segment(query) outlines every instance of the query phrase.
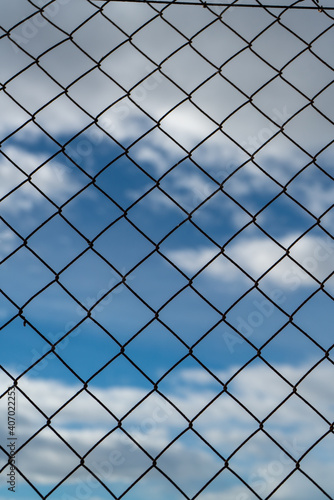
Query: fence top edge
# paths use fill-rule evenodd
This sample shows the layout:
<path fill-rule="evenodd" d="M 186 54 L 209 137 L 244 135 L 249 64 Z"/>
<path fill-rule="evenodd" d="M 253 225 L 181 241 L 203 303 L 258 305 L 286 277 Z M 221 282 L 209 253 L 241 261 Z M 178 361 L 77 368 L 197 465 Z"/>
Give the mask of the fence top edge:
<path fill-rule="evenodd" d="M 235 0 L 231 2 L 218 2 L 198 0 L 200 1 L 186 0 L 89 0 L 98 3 L 102 2 L 106 4 L 111 2 L 115 3 L 135 3 L 152 4 L 175 5 L 185 5 L 205 7 L 227 7 L 254 8 L 277 9 L 290 9 L 313 10 L 334 10 L 334 6 L 327 6 L 321 5 L 315 0 L 313 1 L 313 5 L 300 4 L 305 0 L 299 0 L 291 4 L 274 4 L 262 3 L 256 0 L 255 3 L 237 3 Z"/>

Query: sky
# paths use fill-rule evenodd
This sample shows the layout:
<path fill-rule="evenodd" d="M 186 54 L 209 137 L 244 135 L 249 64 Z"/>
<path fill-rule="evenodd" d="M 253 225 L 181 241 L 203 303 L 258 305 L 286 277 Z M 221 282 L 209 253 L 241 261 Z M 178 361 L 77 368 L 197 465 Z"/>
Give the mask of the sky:
<path fill-rule="evenodd" d="M 246 500 L 260 498 L 318 500 L 334 497 L 331 473 L 334 463 L 331 425 L 333 421 L 333 299 L 334 284 L 333 199 L 333 20 L 327 13 L 314 10 L 211 6 L 90 1 L 84 0 L 29 1 L 17 0 L 0 5 L 1 114 L 0 197 L 0 432 L 0 499 L 13 498 L 6 482 L 8 389 L 17 378 L 17 448 L 16 499 L 99 500 L 123 495 L 128 500 L 183 498 Z"/>

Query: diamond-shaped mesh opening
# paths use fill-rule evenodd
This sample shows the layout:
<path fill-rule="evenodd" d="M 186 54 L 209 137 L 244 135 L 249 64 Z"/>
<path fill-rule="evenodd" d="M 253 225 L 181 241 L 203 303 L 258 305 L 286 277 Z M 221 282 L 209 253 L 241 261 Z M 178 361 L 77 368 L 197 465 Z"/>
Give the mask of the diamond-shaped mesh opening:
<path fill-rule="evenodd" d="M 131 359 L 153 380 L 160 378 L 185 356 L 188 354 L 188 348 L 186 342 L 180 342 L 180 337 L 160 322 L 153 321 L 147 326 L 139 330 L 135 337 L 127 344 L 126 351 Z"/>
<path fill-rule="evenodd" d="M 102 468 L 102 462 L 100 468 L 95 466 L 98 470 L 96 472 L 97 477 L 101 478 L 115 495 L 120 495 L 140 477 L 151 466 L 152 462 L 150 455 L 141 450 L 138 446 L 134 445 L 133 441 L 128 437 L 126 433 L 121 430 L 116 428 L 110 435 L 103 440 L 99 446 L 88 455 L 86 462 L 89 469 L 98 459 L 97 466 L 101 460 L 101 455 L 105 457 L 111 466 L 109 474 L 106 474 L 106 467 Z"/>
<path fill-rule="evenodd" d="M 82 379 L 86 380 L 92 376 L 119 353 L 119 347 L 112 337 L 91 320 L 86 320 L 80 327 L 80 332 L 76 329 L 71 333 L 62 341 L 57 344 L 56 351 L 59 355 Z M 74 355 L 80 350 L 82 356 L 89 356 L 89 363 L 83 364 L 80 358 Z M 94 351 L 91 346 L 92 342 L 94 343 Z"/>
<path fill-rule="evenodd" d="M 194 496 L 220 469 L 220 462 L 215 453 L 192 431 L 188 430 L 173 443 L 159 458 L 159 468 L 186 494 L 190 497 Z M 181 467 L 178 467 L 175 459 L 177 455 L 182 456 Z"/>
<path fill-rule="evenodd" d="M 222 368 L 232 362 L 235 369 L 242 368 L 256 353 L 256 348 L 254 345 L 255 339 L 251 337 L 253 331 L 246 329 L 244 324 L 239 324 L 235 327 L 231 326 L 225 322 L 221 321 L 216 327 L 209 330 L 195 345 L 193 351 L 196 358 L 205 365 L 210 367 L 210 372 L 220 380 Z"/>
<path fill-rule="evenodd" d="M 297 373 L 295 374 L 291 373 L 290 365 L 287 363 L 295 362 L 301 354 L 305 360 L 303 366 L 311 368 L 313 365 L 315 359 L 321 359 L 324 354 L 324 350 L 316 343 L 312 342 L 312 337 L 310 338 L 309 334 L 301 329 L 295 327 L 289 323 L 286 327 L 279 329 L 275 337 L 270 339 L 263 349 L 263 355 L 268 362 L 274 367 L 279 367 L 280 373 L 292 383 L 294 384 L 298 381 L 300 377 Z M 287 364 L 281 367 L 280 360 L 283 353 Z M 293 378 L 290 380 L 291 374 Z"/>
<path fill-rule="evenodd" d="M 108 433 L 110 428 L 117 426 L 117 422 L 105 408 L 86 392 L 82 392 L 68 403 L 62 411 L 52 418 L 52 427 L 82 456 L 88 452 Z M 81 410 L 85 408 L 84 412 Z"/>
<path fill-rule="evenodd" d="M 217 397 L 220 393 L 222 389 L 222 385 L 220 381 L 215 378 L 205 369 L 201 367 L 197 360 L 189 356 L 173 368 L 172 372 L 165 375 L 159 383 L 159 387 L 163 393 L 167 395 L 169 401 L 176 406 L 184 417 L 188 420 L 192 420 L 200 413 L 202 409 Z"/>
<path fill-rule="evenodd" d="M 114 161 L 98 176 L 96 184 L 115 202 L 125 209 L 132 205 L 140 197 L 146 194 L 149 190 L 153 188 L 155 184 L 153 179 L 149 175 L 145 175 L 145 170 L 141 170 L 134 161 L 132 161 L 127 157 L 122 155 L 122 156 Z"/>
<path fill-rule="evenodd" d="M 266 422 L 266 429 L 274 439 L 284 447 L 296 459 L 298 459 L 298 449 L 293 449 L 293 443 L 286 439 L 286 428 L 291 425 L 289 414 L 293 411 L 298 417 L 298 422 L 294 430 L 295 437 L 302 444 L 305 449 L 299 451 L 305 451 L 310 447 L 327 432 L 328 428 L 324 420 L 298 396 L 294 395 L 286 401 L 284 405 L 279 408 Z M 288 373 L 285 375 L 288 377 Z"/>
<path fill-rule="evenodd" d="M 280 487 L 295 469 L 295 464 L 293 459 L 285 452 L 279 449 L 273 440 L 263 433 L 258 432 L 249 439 L 233 457 L 230 462 L 233 469 L 244 481 L 247 477 L 247 484 L 254 489 L 255 493 L 259 494 L 259 490 L 264 495 L 268 496 Z M 261 454 L 261 457 L 257 464 L 253 464 L 247 467 L 247 463 L 249 463 L 249 457 L 259 454 L 259 450 L 266 448 L 265 453 Z M 249 482 L 249 477 L 253 477 L 253 483 Z"/>
<path fill-rule="evenodd" d="M 178 1 L 17 0 L 1 6 L 0 55 L 2 63 L 0 145 L 0 432 L 0 498 L 16 490 L 19 498 L 148 500 L 155 499 L 246 500 L 263 498 L 308 500 L 333 497 L 333 341 L 333 102 L 333 69 L 334 5 L 316 0 L 291 3 Z"/>
<path fill-rule="evenodd" d="M 39 490 L 42 495 L 46 495 L 74 469 L 80 463 L 80 459 L 76 455 L 51 429 L 46 427 L 42 430 L 28 443 L 23 448 L 21 454 L 22 465 L 19 466 L 25 476 L 31 475 L 31 469 L 35 467 L 29 458 L 31 454 L 38 455 L 35 459 L 35 465 L 38 461 L 38 474 L 35 481 L 39 484 Z M 43 481 L 50 464 L 53 464 L 53 472 L 49 477 L 48 484 Z M 42 450 L 43 452 L 45 458 L 42 458 Z M 62 458 L 59 464 L 60 455 Z"/>
<path fill-rule="evenodd" d="M 127 272 L 139 263 L 156 248 L 140 232 L 124 218 L 123 218 L 100 236 L 93 247 L 105 258 L 111 261 L 117 268 Z M 124 248 L 124 241 L 132 241 L 132 245 Z"/>
<path fill-rule="evenodd" d="M 252 416 L 248 414 L 242 406 L 225 392 L 221 396 L 214 401 L 210 405 L 196 420 L 195 426 L 198 431 L 205 440 L 220 454 L 226 458 L 233 454 L 234 451 L 258 429 L 258 425 Z M 209 420 L 211 423 L 210 427 L 206 426 Z M 223 433 L 221 430 L 223 427 Z"/>

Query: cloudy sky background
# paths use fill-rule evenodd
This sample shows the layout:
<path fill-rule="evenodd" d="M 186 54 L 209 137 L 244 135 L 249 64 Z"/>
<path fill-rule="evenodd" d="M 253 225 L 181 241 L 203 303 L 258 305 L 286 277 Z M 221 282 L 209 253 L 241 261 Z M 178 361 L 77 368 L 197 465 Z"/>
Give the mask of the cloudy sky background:
<path fill-rule="evenodd" d="M 52 430 L 45 428 L 19 452 L 18 467 L 44 496 L 80 463 L 80 459 L 108 432 L 114 431 L 87 456 L 85 464 L 118 496 L 152 466 L 152 462 L 177 435 L 184 434 L 158 459 L 157 465 L 191 498 L 225 465 L 223 461 L 254 432 L 254 436 L 229 460 L 229 466 L 198 497 L 204 500 L 265 498 L 294 468 L 294 463 L 323 435 L 321 442 L 304 457 L 300 467 L 272 498 L 322 499 L 327 497 L 306 476 L 317 482 L 330 497 L 334 494 L 329 472 L 334 461 L 330 424 L 333 420 L 332 358 L 321 361 L 333 343 L 332 312 L 334 245 L 332 238 L 333 162 L 333 20 L 324 13 L 298 9 L 285 12 L 277 23 L 278 9 L 236 8 L 227 10 L 219 21 L 223 7 L 171 6 L 71 0 L 60 0 L 39 11 L 46 2 L 15 1 L 1 6 L 1 84 L 0 229 L 1 288 L 0 309 L 1 395 L 20 373 L 18 397 L 18 439 L 21 446 L 52 417 Z M 161 473 L 152 469 L 124 496 L 128 499 L 185 498 Z M 82 466 L 53 494 L 55 498 L 111 498 Z M 40 498 L 24 481 L 17 481 L 17 500 Z M 1 434 L 6 439 L 7 396 L 0 398 Z M 287 402 L 264 423 L 264 433 L 258 425 L 287 397 Z M 9 496 L 3 468 L 0 492 L 3 499 Z M 298 386 L 297 395 L 291 389 L 315 364 L 320 363 Z M 235 376 L 263 345 L 262 359 L 257 358 Z M 123 432 L 116 424 L 143 398 L 147 398 L 123 420 Z M 242 484 L 236 473 L 253 487 L 253 493 Z M 128 434 L 144 447 L 146 454 L 132 443 Z M 7 462 L 3 447 L 0 452 L 1 468 Z M 58 413 L 58 409 L 81 390 L 80 394 Z M 284 454 L 266 432 L 290 454 Z M 161 393 L 151 393 L 156 382 Z M 228 394 L 219 394 L 228 382 Z M 59 341 L 53 354 L 50 345 Z M 182 363 L 164 376 L 181 359 Z M 185 431 L 193 418 L 193 428 Z"/>

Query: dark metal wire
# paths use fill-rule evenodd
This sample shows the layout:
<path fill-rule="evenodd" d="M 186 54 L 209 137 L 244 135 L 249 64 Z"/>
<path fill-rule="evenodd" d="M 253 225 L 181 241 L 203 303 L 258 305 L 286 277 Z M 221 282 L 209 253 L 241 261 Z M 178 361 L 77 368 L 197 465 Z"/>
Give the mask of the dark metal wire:
<path fill-rule="evenodd" d="M 45 16 L 44 9 L 56 1 L 51 0 L 42 8 L 28 0 L 36 11 L 9 29 L 4 29 L 0 39 L 7 38 L 32 60 L 30 64 L 1 85 L 1 91 L 29 116 L 26 122 L 1 140 L 1 146 L 28 124 L 33 123 L 58 149 L 29 175 L 2 150 L 1 153 L 26 179 L 1 198 L 1 203 L 24 185 L 32 185 L 53 206 L 54 212 L 28 235 L 23 237 L 2 215 L 0 219 L 21 241 L 20 245 L 0 262 L 1 265 L 13 257 L 23 247 L 38 259 L 42 267 L 48 268 L 54 278 L 22 304 L 18 304 L 2 289 L 1 294 L 16 309 L 16 313 L 0 329 L 0 334 L 18 318 L 32 329 L 47 345 L 48 350 L 16 378 L 2 366 L 2 371 L 11 378 L 16 389 L 42 416 L 46 423 L 18 448 L 17 454 L 46 428 L 52 431 L 78 459 L 77 465 L 44 496 L 18 466 L 17 473 L 43 499 L 50 497 L 81 467 L 91 474 L 114 499 L 121 499 L 152 469 L 158 471 L 186 498 L 190 498 L 182 489 L 159 465 L 159 458 L 186 432 L 192 432 L 220 459 L 221 467 L 191 499 L 197 498 L 224 470 L 229 470 L 256 498 L 261 498 L 251 485 L 235 471 L 229 462 L 255 434 L 264 433 L 276 447 L 289 457 L 294 467 L 266 498 L 270 498 L 298 469 L 326 498 L 333 498 L 302 467 L 302 461 L 315 446 L 333 430 L 333 425 L 314 404 L 298 393 L 299 384 L 325 360 L 333 362 L 330 357 L 333 346 L 327 350 L 295 322 L 294 315 L 318 294 L 323 293 L 333 301 L 332 295 L 324 287 L 332 274 L 322 282 L 289 254 L 290 249 L 314 228 L 319 228 L 333 240 L 333 236 L 322 224 L 322 219 L 332 207 L 328 208 L 319 218 L 287 191 L 288 186 L 310 165 L 314 165 L 332 182 L 334 178 L 322 168 L 314 157 L 286 133 L 284 127 L 304 109 L 310 107 L 317 111 L 333 126 L 333 121 L 316 107 L 316 103 L 285 78 L 281 68 L 276 68 L 257 53 L 252 44 L 261 34 L 277 24 L 296 36 L 304 45 L 303 50 L 288 61 L 287 66 L 305 52 L 310 52 L 330 70 L 334 70 L 329 63 L 313 52 L 312 43 L 328 31 L 328 27 L 309 44 L 283 23 L 282 14 L 292 9 L 305 9 L 318 10 L 333 19 L 327 12 L 333 10 L 333 6 L 320 6 L 317 0 L 312 0 L 314 5 L 305 5 L 299 0 L 290 5 L 267 5 L 257 0 L 253 3 L 223 2 L 143 0 L 116 0 L 123 3 L 144 3 L 152 9 L 152 18 L 129 36 L 103 13 L 103 6 L 111 0 L 86 0 L 98 9 L 85 21 L 69 33 Z M 281 79 L 307 101 L 307 105 L 297 111 L 283 124 L 277 134 L 281 134 L 309 158 L 309 162 L 286 183 L 282 184 L 263 169 L 255 157 L 273 138 L 269 139 L 252 154 L 236 143 L 249 157 L 222 181 L 217 180 L 192 156 L 199 146 L 218 131 L 233 142 L 236 141 L 224 130 L 224 124 L 239 108 L 218 122 L 202 110 L 193 100 L 193 93 L 217 75 L 244 94 L 245 102 L 241 107 L 250 104 L 267 119 L 274 123 L 253 101 L 254 96 L 274 79 Z M 149 61 L 154 68 L 148 77 L 157 72 L 182 91 L 183 99 L 158 120 L 153 117 L 134 100 L 131 94 L 145 79 L 139 80 L 129 91 L 102 69 L 101 62 L 119 48 L 123 43 L 106 53 L 101 60 L 95 60 L 74 40 L 73 34 L 97 15 L 100 15 L 123 32 L 128 42 Z M 198 35 L 215 22 L 221 23 L 239 37 L 251 51 L 275 72 L 275 76 L 249 96 L 223 74 L 224 64 L 218 67 L 191 45 Z M 97 446 L 118 429 L 151 460 L 151 464 L 119 497 L 85 464 L 85 460 Z M 185 427 L 155 458 L 122 426 L 126 418 L 152 394 L 159 394 L 185 420 Z M 53 418 L 81 393 L 86 393 L 106 411 L 115 422 L 115 426 L 82 456 L 60 435 L 52 424 Z M 266 421 L 293 396 L 299 398 L 328 425 L 328 430 L 297 459 L 290 454 L 265 428 Z M 223 393 L 232 398 L 259 426 L 228 456 L 224 456 L 196 430 L 196 421 Z M 20 380 L 51 353 L 74 375 L 81 385 L 81 389 L 51 415 L 47 415 L 20 387 Z M 262 421 L 228 389 L 232 381 L 257 358 L 261 360 L 291 388 L 289 394 Z M 94 393 L 89 384 L 106 368 L 122 356 L 150 383 L 151 390 L 119 419 Z M 195 360 L 221 387 L 219 393 L 190 420 L 159 388 L 163 380 L 188 358 Z M 57 347 L 87 320 L 91 321 L 101 329 L 118 345 L 120 351 L 85 381 L 57 351 Z M 127 347 L 153 322 L 163 325 L 188 352 L 157 380 L 153 380 L 128 354 Z M 288 325 L 292 325 L 321 351 L 321 359 L 294 385 L 267 360 L 261 351 L 285 329 Z M 25 309 L 55 283 L 87 314 L 53 344 L 25 315 Z M 226 381 L 222 381 L 197 357 L 195 349 L 217 326 L 223 324 L 229 326 L 253 351 L 253 356 Z M 152 318 L 123 344 L 94 317 L 94 309 L 120 286 L 124 287 L 152 312 Z M 190 289 L 219 315 L 220 319 L 193 344 L 189 345 L 161 318 L 160 313 L 186 289 Z M 228 314 L 255 289 L 285 316 L 285 323 L 259 348 L 229 321 Z M 311 276 L 318 286 L 290 315 L 261 289 L 261 281 L 286 255 L 304 272 Z M 211 263 L 222 254 L 251 281 L 252 285 L 226 310 L 220 310 L 197 289 L 194 281 Z M 187 283 L 156 310 L 131 287 L 129 276 L 153 255 L 157 254 L 186 279 Z M 89 307 L 78 299 L 62 282 L 62 274 L 88 252 L 95 253 L 118 277 L 118 281 Z M 150 243 L 152 250 L 127 272 L 123 274 L 94 247 L 95 242 L 121 219 L 124 219 Z M 251 225 L 284 250 L 286 254 L 256 280 L 225 252 L 235 238 Z M 29 245 L 30 238 L 56 217 L 60 217 L 86 244 L 86 248 L 58 272 Z M 163 242 L 187 222 L 216 247 L 216 255 L 196 273 L 190 277 L 165 255 L 160 248 Z M 63 214 L 66 206 L 92 186 L 120 210 L 122 214 L 90 240 Z M 193 215 L 220 191 L 250 217 L 250 221 L 233 234 L 222 246 L 194 221 Z M 258 216 L 281 196 L 287 197 L 312 218 L 312 224 L 286 249 L 258 223 Z M 183 212 L 185 219 L 156 242 L 131 220 L 131 210 L 154 190 L 158 190 Z M 34 183 L 33 175 L 62 153 L 73 166 L 85 176 L 87 184 L 60 206 L 56 203 Z M 216 189 L 192 210 L 188 211 L 163 188 L 161 182 L 185 159 L 190 160 L 195 167 L 216 185 Z M 256 213 L 252 213 L 228 192 L 226 182 L 250 161 L 279 188 L 278 194 Z M 160 127 L 160 121 L 187 100 L 200 109 L 215 126 L 214 131 L 189 151 L 175 138 Z M 105 191 L 99 182 L 100 175 L 122 158 L 127 159 L 154 184 L 125 209 Z M 132 157 L 131 148 L 156 128 L 164 134 L 184 152 L 184 156 L 157 180 Z M 68 152 L 67 147 L 94 124 L 123 151 L 94 175 L 88 173 Z M 155 124 L 126 147 L 100 125 L 98 118 L 126 97 Z M 38 123 L 38 114 L 60 96 L 66 96 L 89 117 L 90 122 L 65 143 L 61 143 Z M 73 99 L 68 92 L 75 83 L 95 69 L 99 70 L 123 91 L 123 97 L 111 103 L 97 115 L 93 116 Z M 10 82 L 34 65 L 59 85 L 60 93 L 32 114 L 8 89 Z M 40 63 L 39 58 L 69 40 L 92 61 L 93 67 L 67 86 L 61 85 Z M 185 46 L 189 46 L 212 67 L 214 74 L 188 93 L 164 72 L 163 63 Z M 161 18 L 184 39 L 184 44 L 158 65 L 136 45 L 134 35 L 157 18 Z M 25 48 L 19 45 L 13 36 L 13 30 L 38 14 L 65 36 L 63 40 L 52 46 L 37 58 Z M 232 7 L 265 9 L 272 18 L 272 23 L 250 41 L 231 27 L 222 15 L 214 12 L 213 7 Z M 178 5 L 201 6 L 211 11 L 216 18 L 190 38 L 162 16 L 166 9 Z M 8 463 L 0 469 L 0 473 L 6 473 L 10 460 L 8 452 L 1 444 L 0 449 L 9 457 Z M 276 15 L 272 11 L 277 9 L 283 11 Z M 97 2 L 104 1 L 102 6 L 96 7 Z M 6 397 L 7 389 L 0 397 Z M 317 95 L 325 91 L 326 85 Z M 242 51 L 230 58 L 237 57 Z"/>
<path fill-rule="evenodd" d="M 248 3 L 226 2 L 208 2 L 200 0 L 196 2 L 184 0 L 175 0 L 174 2 L 166 0 L 151 0 L 147 3 L 146 0 L 117 0 L 118 2 L 123 3 L 143 3 L 167 5 L 184 5 L 208 7 L 212 6 L 217 7 L 230 7 L 253 8 L 288 9 L 316 10 L 320 9 L 318 3 L 313 6 L 309 5 L 304 5 L 301 3 L 305 0 L 300 0 L 290 5 L 286 5 L 258 3 Z M 90 0 L 96 2 L 102 2 L 105 4 L 115 1 L 113 0 Z M 325 6 L 326 10 L 334 10 L 334 6 Z M 317 0 L 311 0 L 315 3 Z"/>

